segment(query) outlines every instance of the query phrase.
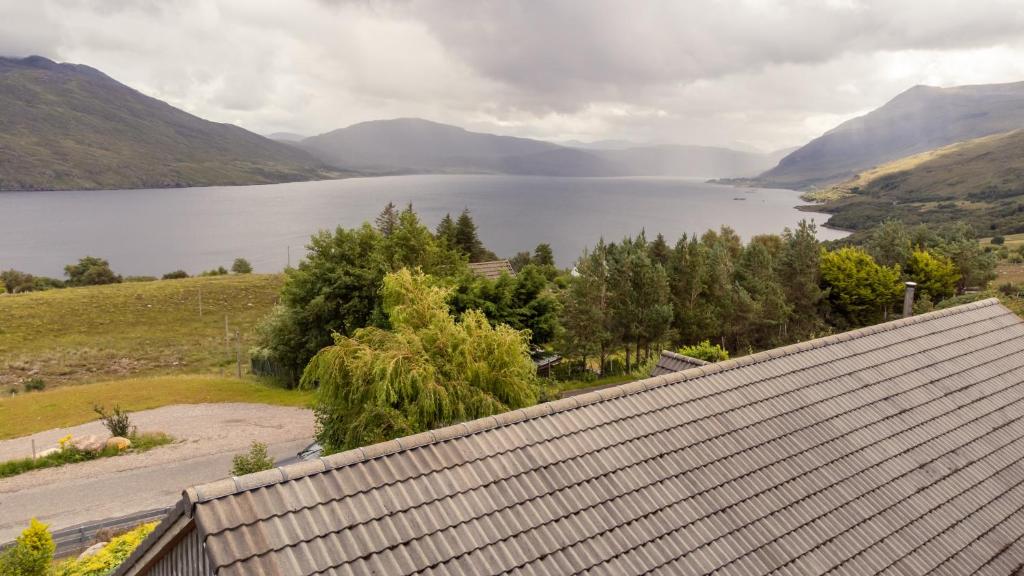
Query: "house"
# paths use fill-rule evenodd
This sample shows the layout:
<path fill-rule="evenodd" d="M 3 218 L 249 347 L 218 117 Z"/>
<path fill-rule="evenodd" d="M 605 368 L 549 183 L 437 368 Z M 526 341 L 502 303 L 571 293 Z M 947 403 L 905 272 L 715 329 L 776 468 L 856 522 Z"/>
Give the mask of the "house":
<path fill-rule="evenodd" d="M 511 264 L 508 260 L 496 260 L 492 261 L 470 263 L 468 265 L 471 271 L 476 274 L 490 280 L 498 279 L 503 274 L 507 274 L 513 278 L 516 274 Z"/>
<path fill-rule="evenodd" d="M 660 376 L 682 371 L 691 368 L 702 366 L 709 363 L 708 362 L 666 350 L 661 352 L 658 361 L 651 372 L 650 376 Z"/>
<path fill-rule="evenodd" d="M 827 574 L 1010 574 L 1024 565 L 1024 321 L 992 299 L 642 380 L 272 470 L 186 489 L 176 508 L 118 570 L 119 575 L 354 574 Z"/>

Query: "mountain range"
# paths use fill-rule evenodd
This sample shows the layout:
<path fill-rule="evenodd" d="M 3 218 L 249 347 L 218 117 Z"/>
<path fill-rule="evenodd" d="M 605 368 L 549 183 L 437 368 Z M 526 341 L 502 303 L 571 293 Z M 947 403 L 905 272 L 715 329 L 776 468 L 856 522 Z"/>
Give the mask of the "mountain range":
<path fill-rule="evenodd" d="M 252 184 L 306 180 L 342 176 L 342 172 L 327 166 L 307 152 L 231 125 L 206 121 L 128 87 L 93 68 L 81 65 L 59 64 L 39 56 L 22 59 L 0 58 L 0 175 L 0 190 L 136 188 Z"/>
<path fill-rule="evenodd" d="M 916 86 L 900 94 L 876 110 L 845 122 L 784 157 L 777 166 L 762 174 L 752 182 L 762 185 L 790 188 L 808 188 L 825 186 L 848 179 L 865 170 L 900 158 L 963 141 L 1024 127 L 1024 81 L 1015 83 L 948 87 Z"/>

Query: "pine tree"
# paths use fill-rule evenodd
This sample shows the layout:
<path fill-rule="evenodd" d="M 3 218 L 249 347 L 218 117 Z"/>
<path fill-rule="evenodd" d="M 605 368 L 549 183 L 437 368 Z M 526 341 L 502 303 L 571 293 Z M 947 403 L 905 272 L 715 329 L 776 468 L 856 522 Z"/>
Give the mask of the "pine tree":
<path fill-rule="evenodd" d="M 390 236 L 398 225 L 399 213 L 396 206 L 393 202 L 389 202 L 377 217 L 375 221 L 376 230 L 386 237 Z M 411 210 L 411 203 L 407 209 Z"/>
<path fill-rule="evenodd" d="M 822 326 L 820 307 L 824 296 L 820 283 L 820 268 L 821 248 L 817 242 L 815 224 L 802 220 L 795 230 L 785 229 L 783 236 L 783 248 L 779 268 L 779 277 L 786 300 L 791 307 L 787 324 L 783 327 L 784 336 L 787 341 L 801 341 L 812 337 Z"/>
<path fill-rule="evenodd" d="M 455 248 L 456 244 L 455 235 L 456 230 L 454 221 L 449 213 L 446 213 L 436 228 L 435 235 L 436 239 L 448 248 Z"/>
<path fill-rule="evenodd" d="M 531 262 L 539 266 L 555 266 L 553 251 L 549 243 L 540 243 L 535 249 Z"/>
<path fill-rule="evenodd" d="M 478 262 L 482 260 L 485 250 L 477 234 L 477 228 L 472 218 L 468 209 L 464 209 L 455 223 L 454 238 L 455 242 L 455 246 L 467 256 L 471 262 Z"/>

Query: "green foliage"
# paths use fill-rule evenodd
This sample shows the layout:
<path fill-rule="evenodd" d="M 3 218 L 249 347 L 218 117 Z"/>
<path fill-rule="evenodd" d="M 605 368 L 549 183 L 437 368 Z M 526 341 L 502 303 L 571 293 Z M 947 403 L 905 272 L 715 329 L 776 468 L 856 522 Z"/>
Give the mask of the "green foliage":
<path fill-rule="evenodd" d="M 887 267 L 877 264 L 867 252 L 860 248 L 846 247 L 821 255 L 821 277 L 838 326 L 846 328 L 870 325 L 884 320 L 903 294 L 898 267 Z"/>
<path fill-rule="evenodd" d="M 913 249 L 911 238 L 905 226 L 900 220 L 888 219 L 876 228 L 872 233 L 867 243 L 867 250 L 878 264 L 889 267 L 896 266 L 905 267 Z"/>
<path fill-rule="evenodd" d="M 217 267 L 217 268 L 201 272 L 198 276 L 201 277 L 209 277 L 224 276 L 229 274 L 228 270 L 222 266 Z"/>
<path fill-rule="evenodd" d="M 951 260 L 956 267 L 961 279 L 957 283 L 957 293 L 962 295 L 969 287 L 983 288 L 987 283 L 995 278 L 996 254 L 985 252 L 979 243 L 973 229 L 966 224 L 960 223 L 953 226 L 945 227 L 939 231 L 936 248 L 939 253 Z"/>
<path fill-rule="evenodd" d="M 718 344 L 712 344 L 709 340 L 704 340 L 699 343 L 694 345 L 684 346 L 678 349 L 677 353 L 693 358 L 710 362 L 719 362 L 729 359 L 729 354 L 727 350 Z"/>
<path fill-rule="evenodd" d="M 555 266 L 553 251 L 549 243 L 541 243 L 536 246 L 534 253 L 530 262 L 538 266 Z"/>
<path fill-rule="evenodd" d="M 626 370 L 631 371 L 634 366 L 630 354 L 630 346 L 635 350 L 635 361 L 639 364 L 642 351 L 647 352 L 646 347 L 663 340 L 667 335 L 673 316 L 673 310 L 670 300 L 668 277 L 663 267 L 653 262 L 649 256 L 646 240 L 642 232 L 637 238 L 625 238 L 620 245 L 610 245 L 608 251 L 609 268 L 608 283 L 611 326 L 618 342 L 624 346 L 626 354 Z"/>
<path fill-rule="evenodd" d="M 99 416 L 101 421 L 112 437 L 128 437 L 134 435 L 136 428 L 131 424 L 130 413 L 119 406 L 115 404 L 112 410 L 108 412 L 102 405 L 93 405 L 93 411 Z"/>
<path fill-rule="evenodd" d="M 80 560 L 74 559 L 58 564 L 54 571 L 55 576 L 109 576 L 118 568 L 156 527 L 158 523 L 153 522 L 140 525 L 133 529 L 110 540 L 108 544 L 91 556 Z"/>
<path fill-rule="evenodd" d="M 61 450 L 39 458 L 25 458 L 9 460 L 0 462 L 0 478 L 13 476 L 34 470 L 55 467 L 119 455 L 125 452 L 112 447 L 93 452 L 79 450 L 73 446 L 67 444 Z M 150 449 L 173 442 L 173 437 L 163 433 L 144 433 L 128 437 L 132 443 L 129 452 L 144 452 Z"/>
<path fill-rule="evenodd" d="M 164 274 L 162 277 L 163 280 L 167 280 L 188 278 L 189 274 L 183 270 L 177 270 Z"/>
<path fill-rule="evenodd" d="M 960 275 L 956 267 L 950 259 L 940 254 L 935 254 L 929 251 L 917 250 L 907 260 L 907 272 L 910 279 L 918 284 L 917 293 L 926 297 L 933 302 L 937 302 L 954 295 Z"/>
<path fill-rule="evenodd" d="M 564 330 L 561 335 L 560 347 L 566 354 L 583 358 L 584 362 L 588 356 L 596 356 L 603 374 L 606 354 L 614 341 L 611 322 L 611 310 L 609 300 L 609 276 L 607 256 L 607 248 L 602 239 L 594 248 L 592 252 L 585 251 L 576 263 L 575 274 L 571 276 L 567 288 L 562 294 L 562 304 L 561 323 Z"/>
<path fill-rule="evenodd" d="M 232 461 L 231 476 L 241 476 L 252 473 L 268 470 L 274 467 L 274 462 L 268 453 L 266 444 L 254 441 L 253 440 L 247 453 L 235 455 Z"/>
<path fill-rule="evenodd" d="M 230 271 L 236 274 L 248 274 L 252 273 L 253 269 L 250 263 L 246 259 L 242 258 L 236 258 L 233 263 Z"/>
<path fill-rule="evenodd" d="M 120 283 L 123 279 L 111 270 L 109 264 L 105 259 L 87 256 L 80 259 L 77 264 L 65 266 L 65 274 L 68 278 L 67 285 L 72 286 L 87 286 Z"/>
<path fill-rule="evenodd" d="M 45 389 L 45 382 L 40 377 L 34 377 L 27 380 L 23 383 L 23 388 L 25 392 L 38 391 Z"/>
<path fill-rule="evenodd" d="M 19 293 L 32 291 L 36 289 L 35 277 L 30 274 L 11 269 L 0 273 L 0 279 L 1 280 L 7 293 Z"/>
<path fill-rule="evenodd" d="M 7 576 L 45 576 L 49 573 L 51 564 L 56 547 L 47 526 L 36 519 L 32 518 L 29 526 L 20 535 L 13 546 L 0 554 L 0 574 Z"/>
<path fill-rule="evenodd" d="M 383 307 L 391 331 L 375 327 L 359 328 L 350 336 L 336 334 L 334 344 L 321 350 L 309 363 L 302 377 L 302 387 L 318 387 L 317 402 L 318 440 L 328 453 L 359 446 L 530 405 L 537 401 L 540 387 L 528 351 L 528 335 L 503 325 L 492 326 L 480 311 L 468 310 L 457 320 L 451 315 L 446 303 L 451 290 L 431 285 L 428 276 L 403 270 L 386 275 L 382 287 Z"/>
<path fill-rule="evenodd" d="M 1003 245 L 1005 242 L 1005 237 L 1000 235 L 998 235 L 991 238 L 990 243 L 993 245 Z"/>
<path fill-rule="evenodd" d="M 397 228 L 399 224 L 399 212 L 393 202 L 389 202 L 375 220 L 375 226 L 377 231 L 385 237 L 390 236 Z M 448 217 L 449 222 L 450 224 L 450 217 Z"/>
<path fill-rule="evenodd" d="M 517 330 L 528 330 L 531 342 L 538 345 L 550 342 L 554 339 L 558 326 L 558 303 L 548 287 L 547 279 L 536 264 L 529 264 L 514 277 L 504 274 L 496 280 L 491 280 L 471 274 L 465 274 L 460 277 L 451 302 L 452 310 L 460 315 L 469 310 L 479 310 L 493 323 L 507 325 Z"/>
<path fill-rule="evenodd" d="M 516 253 L 513 257 L 509 259 L 510 265 L 512 266 L 513 270 L 517 272 L 532 262 L 532 257 L 530 252 L 524 251 Z"/>

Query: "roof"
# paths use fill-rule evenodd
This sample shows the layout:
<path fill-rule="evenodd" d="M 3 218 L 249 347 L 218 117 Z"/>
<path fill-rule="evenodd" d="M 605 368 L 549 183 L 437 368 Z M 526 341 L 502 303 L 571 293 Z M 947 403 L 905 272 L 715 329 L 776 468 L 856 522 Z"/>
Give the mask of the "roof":
<path fill-rule="evenodd" d="M 508 260 L 496 260 L 483 262 L 469 263 L 470 270 L 476 274 L 488 279 L 497 279 L 504 273 L 515 277 L 515 272 L 511 264 Z"/>
<path fill-rule="evenodd" d="M 693 573 L 764 574 L 876 573 L 886 568 L 893 573 L 1008 574 L 1024 562 L 1024 322 L 994 300 L 985 300 L 552 402 L 264 472 L 187 489 L 177 509 L 118 572 L 127 573 L 140 556 L 154 556 L 190 518 L 204 540 L 207 559 L 219 574 L 466 574 L 470 573 L 589 574 Z"/>
<path fill-rule="evenodd" d="M 658 361 L 651 372 L 651 376 L 659 376 L 681 371 L 691 368 L 701 366 L 709 363 L 705 361 L 666 350 L 662 351 Z"/>

